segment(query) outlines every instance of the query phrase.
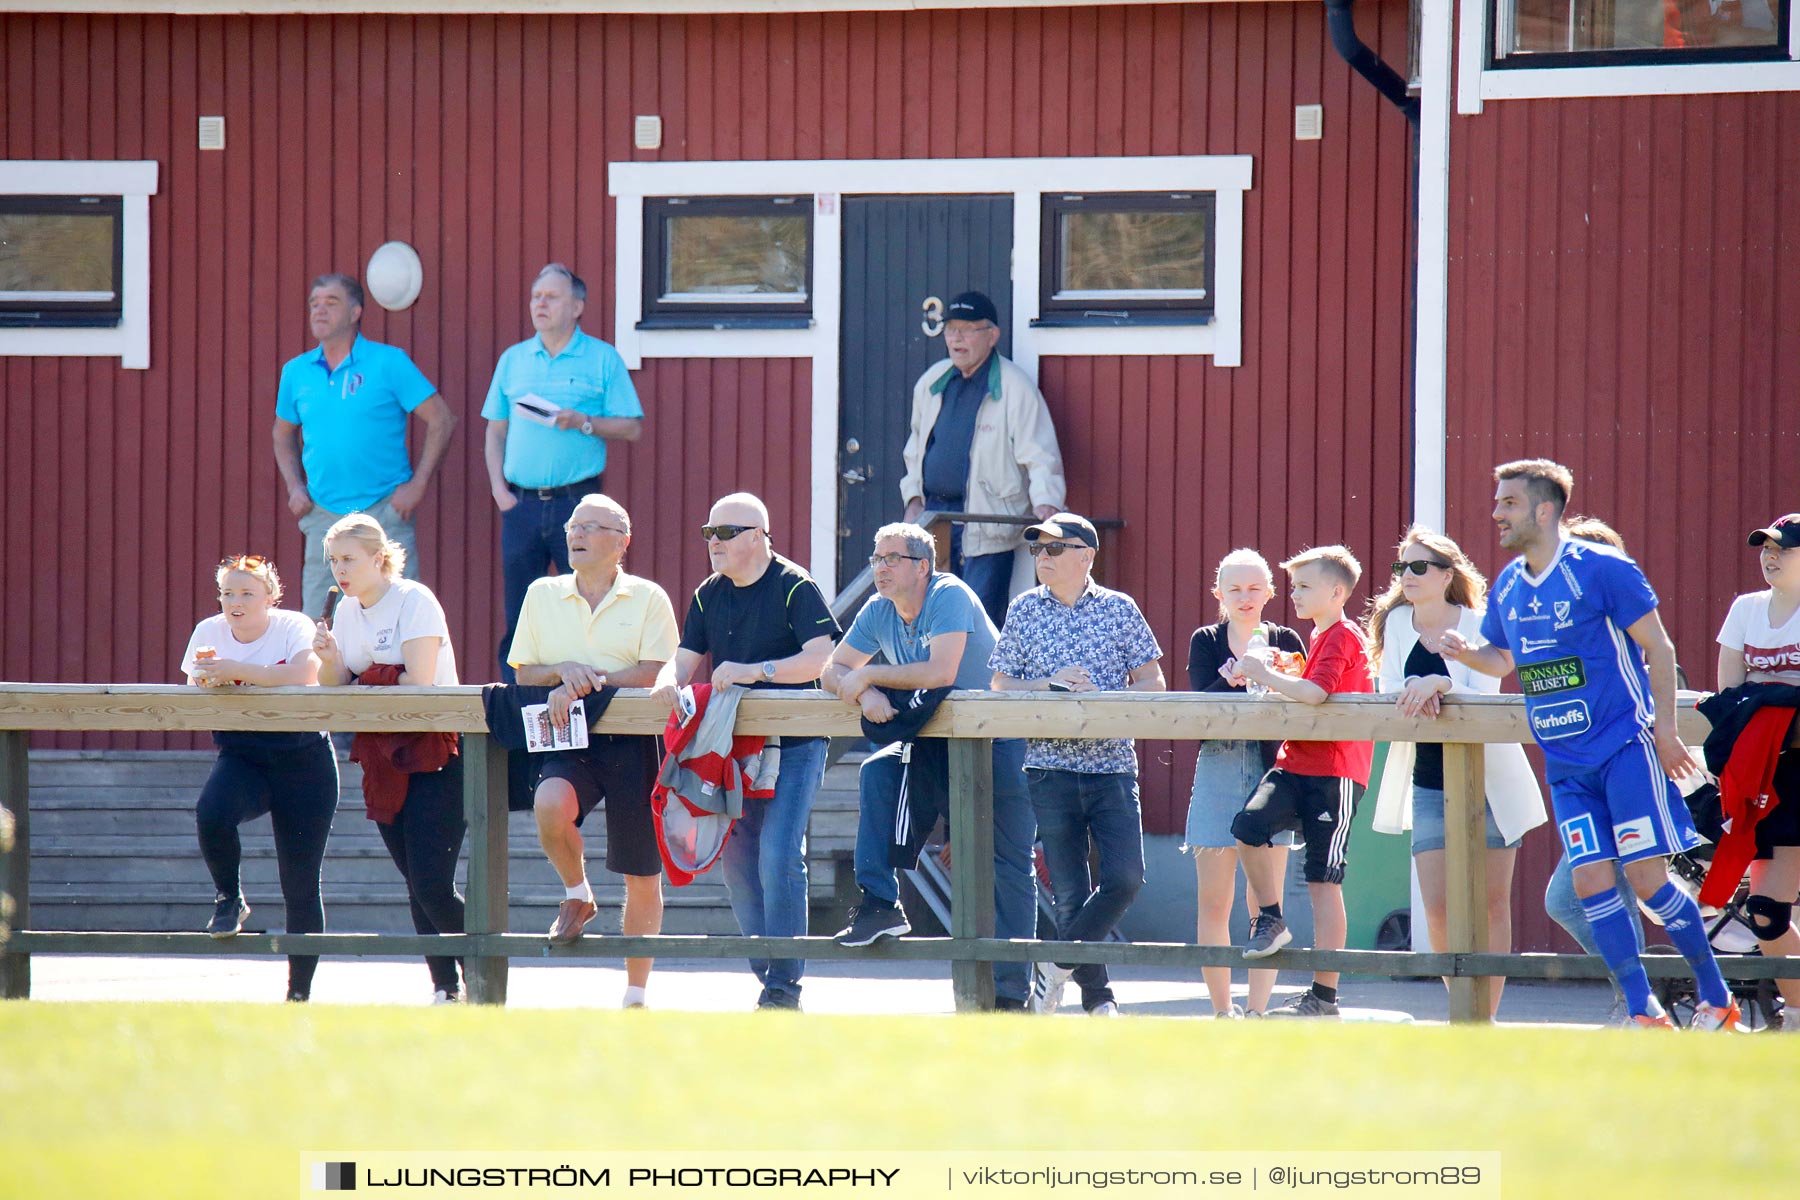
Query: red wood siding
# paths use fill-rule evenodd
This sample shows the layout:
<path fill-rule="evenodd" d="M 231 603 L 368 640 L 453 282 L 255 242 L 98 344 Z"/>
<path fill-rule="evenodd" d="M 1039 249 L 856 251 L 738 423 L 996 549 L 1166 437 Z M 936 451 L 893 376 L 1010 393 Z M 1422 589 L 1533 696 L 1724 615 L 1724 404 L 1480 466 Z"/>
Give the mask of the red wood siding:
<path fill-rule="evenodd" d="M 1617 527 L 1663 599 L 1662 615 L 1694 687 L 1712 687 L 1718 654 L 1714 638 L 1733 595 L 1763 586 L 1745 533 L 1800 504 L 1791 464 L 1800 458 L 1800 427 L 1792 418 L 1800 376 L 1800 237 L 1783 217 L 1800 197 L 1800 93 L 1754 95 L 1499 102 L 1452 124 L 1448 526 L 1490 574 L 1503 563 L 1490 523 L 1493 464 L 1518 457 L 1549 456 L 1569 465 L 1578 477 L 1571 508 L 1598 516 Z M 1521 914 L 1543 923 L 1536 892 L 1559 853 L 1553 835 L 1528 838 L 1519 865 Z"/>
<path fill-rule="evenodd" d="M 15 158 L 156 158 L 164 167 L 153 207 L 153 369 L 132 373 L 106 361 L 7 360 L 0 364 L 6 446 L 0 594 L 7 597 L 0 676 L 44 680 L 167 679 L 193 620 L 209 608 L 208 566 L 227 550 L 272 550 L 293 576 L 300 545 L 270 457 L 267 428 L 279 363 L 307 348 L 302 293 L 316 272 L 359 268 L 380 241 L 406 239 L 425 261 L 426 293 L 404 314 L 367 313 L 369 335 L 407 347 L 465 420 L 419 524 L 424 574 L 444 599 L 469 680 L 491 678 L 498 605 L 497 534 L 481 461 L 480 404 L 498 351 L 530 332 L 523 303 L 529 274 L 551 258 L 575 263 L 594 289 L 586 327 L 611 332 L 612 223 L 605 164 L 612 160 L 1192 154 L 1252 154 L 1256 179 L 1246 202 L 1244 367 L 1220 371 L 1203 358 L 1045 359 L 1041 374 L 1067 450 L 1075 506 L 1126 521 L 1112 577 L 1140 599 L 1167 651 L 1171 683 L 1184 686 L 1187 634 L 1211 614 L 1210 567 L 1233 546 L 1256 545 L 1273 561 L 1308 544 L 1345 539 L 1368 564 L 1383 562 L 1410 508 L 1407 457 L 1408 144 L 1405 123 L 1331 53 L 1316 4 L 719 17 L 221 18 L 11 16 L 0 19 L 6 101 L 0 155 Z M 804 557 L 809 504 L 810 365 L 791 361 L 662 362 L 636 376 L 649 417 L 644 442 L 615 448 L 608 485 L 634 511 L 638 532 L 630 564 L 682 596 L 705 569 L 694 533 L 715 493 L 746 486 L 769 498 L 782 547 Z M 1192 747 L 1147 748 L 1146 818 L 1152 832 L 1179 831 Z M 1390 0 L 1363 13 L 1364 34 L 1396 60 L 1405 54 L 1406 4 Z M 193 132 L 201 113 L 226 115 L 228 151 L 199 154 Z M 1293 142 L 1293 106 L 1323 103 L 1327 138 Z M 632 149 L 632 116 L 662 114 L 664 150 Z"/>

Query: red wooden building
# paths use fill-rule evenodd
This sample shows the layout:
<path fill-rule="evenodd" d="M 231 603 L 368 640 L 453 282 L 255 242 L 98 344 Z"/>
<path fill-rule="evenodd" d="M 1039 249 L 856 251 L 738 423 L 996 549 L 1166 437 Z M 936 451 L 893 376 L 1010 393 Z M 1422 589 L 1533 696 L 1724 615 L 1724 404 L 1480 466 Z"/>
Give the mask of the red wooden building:
<path fill-rule="evenodd" d="M 368 305 L 366 332 L 407 348 L 465 422 L 419 519 L 424 575 L 444 600 L 468 680 L 487 679 L 500 627 L 496 521 L 482 466 L 478 412 L 499 350 L 529 334 L 526 288 L 542 262 L 571 262 L 592 289 L 584 326 L 626 353 L 648 414 L 644 440 L 614 450 L 607 484 L 636 514 L 632 568 L 684 594 L 706 569 L 695 533 L 713 496 L 742 487 L 769 499 L 779 546 L 835 585 L 883 505 L 897 511 L 897 451 L 885 450 L 928 342 L 922 305 L 980 281 L 1000 299 L 1012 355 L 1037 374 L 1062 435 L 1074 509 L 1127 522 L 1109 546 L 1109 581 L 1140 598 L 1181 685 L 1188 631 L 1210 616 L 1211 565 L 1238 544 L 1277 556 L 1340 539 L 1376 568 L 1413 517 L 1444 525 L 1489 569 L 1501 563 L 1487 519 L 1490 464 L 1529 453 L 1559 457 L 1578 472 L 1576 507 L 1614 521 L 1650 572 L 1695 685 L 1711 678 L 1714 632 L 1731 596 L 1757 582 L 1743 532 L 1800 503 L 1790 471 L 1798 435 L 1776 407 L 1800 382 L 1800 241 L 1782 219 L 1800 191 L 1800 44 L 1776 5 L 1766 35 L 1745 0 L 1737 23 L 1647 45 L 1624 0 L 1584 23 L 1525 0 L 1365 0 L 1354 9 L 1361 39 L 1415 80 L 1421 134 L 1334 51 L 1319 3 L 938 4 L 933 0 L 575 2 L 487 4 L 262 0 L 177 4 L 0 0 L 0 195 L 120 195 L 119 315 L 110 329 L 0 327 L 0 677 L 18 680 L 167 680 L 224 552 L 270 552 L 297 579 L 300 538 L 285 507 L 267 436 L 279 364 L 306 348 L 306 281 L 323 270 L 358 271 L 382 242 L 409 242 L 423 260 L 424 290 L 403 312 Z M 720 197 L 787 205 L 747 217 L 764 236 L 804 223 L 803 271 L 762 308 L 683 294 L 663 220 L 746 218 Z M 1083 205 L 1127 198 L 1203 232 L 1205 287 L 1140 272 L 1086 291 L 1067 251 Z M 1144 761 L 1147 828 L 1179 833 L 1193 749 L 1150 743 Z M 1520 884 L 1521 945 L 1549 944 L 1533 889 L 1555 857 L 1551 838 L 1533 835 Z"/>

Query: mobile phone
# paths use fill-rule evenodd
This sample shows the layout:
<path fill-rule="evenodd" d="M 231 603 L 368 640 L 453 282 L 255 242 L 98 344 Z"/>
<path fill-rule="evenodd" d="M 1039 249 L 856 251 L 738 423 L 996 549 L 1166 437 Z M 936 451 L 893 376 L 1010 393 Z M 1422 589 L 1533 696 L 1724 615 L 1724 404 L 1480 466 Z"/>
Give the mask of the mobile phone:
<path fill-rule="evenodd" d="M 1069 692 L 1073 691 L 1072 686 L 1062 681 L 1055 679 L 1051 679 L 1048 684 L 1048 689 L 1057 692 Z"/>

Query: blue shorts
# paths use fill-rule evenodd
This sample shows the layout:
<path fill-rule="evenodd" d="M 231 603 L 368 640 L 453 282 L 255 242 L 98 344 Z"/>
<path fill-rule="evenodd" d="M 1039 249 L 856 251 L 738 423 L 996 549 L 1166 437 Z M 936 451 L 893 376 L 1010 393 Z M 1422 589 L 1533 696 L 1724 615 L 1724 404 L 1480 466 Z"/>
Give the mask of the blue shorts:
<path fill-rule="evenodd" d="M 1235 849 L 1237 843 L 1231 832 L 1232 820 L 1261 781 L 1265 768 L 1261 741 L 1210 740 L 1201 742 L 1185 825 L 1184 850 L 1217 849 Z M 1291 847 L 1297 842 L 1294 832 L 1284 831 L 1275 836 L 1273 844 Z"/>
<path fill-rule="evenodd" d="M 1444 790 L 1415 786 L 1413 790 L 1411 852 L 1415 856 L 1423 852 L 1444 850 L 1447 845 Z M 1519 841 L 1508 845 L 1498 828 L 1491 805 L 1487 805 L 1485 813 L 1485 844 L 1488 849 L 1501 849 L 1518 847 Z"/>
<path fill-rule="evenodd" d="M 1695 830 L 1686 804 L 1660 764 L 1650 733 L 1642 732 L 1599 767 L 1550 782 L 1553 811 L 1571 866 L 1614 859 L 1625 863 L 1682 852 L 1706 843 Z"/>

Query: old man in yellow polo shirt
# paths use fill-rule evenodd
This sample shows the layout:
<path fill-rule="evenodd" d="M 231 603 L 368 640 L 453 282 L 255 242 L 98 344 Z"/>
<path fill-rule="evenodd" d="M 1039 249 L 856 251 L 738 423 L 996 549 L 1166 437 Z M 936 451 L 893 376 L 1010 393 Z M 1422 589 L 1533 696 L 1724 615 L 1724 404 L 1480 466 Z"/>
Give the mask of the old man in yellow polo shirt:
<path fill-rule="evenodd" d="M 572 573 L 537 579 L 528 589 L 508 657 L 521 685 L 554 686 L 549 702 L 558 725 L 565 723 L 569 704 L 602 686 L 652 687 L 660 667 L 674 658 L 679 635 L 671 602 L 661 586 L 623 571 L 621 564 L 631 540 L 631 519 L 624 508 L 606 495 L 590 494 L 581 498 L 564 528 Z M 605 867 L 624 876 L 626 891 L 622 931 L 628 936 L 659 933 L 662 919 L 661 866 L 649 801 L 657 770 L 657 739 L 649 736 L 593 734 L 587 750 L 552 753 L 533 797 L 540 842 L 565 887 L 566 895 L 548 935 L 552 946 L 575 942 L 598 911 L 588 879 L 579 825 L 594 807 L 605 800 L 607 840 Z M 643 1007 L 652 959 L 628 959 L 624 1007 Z"/>

